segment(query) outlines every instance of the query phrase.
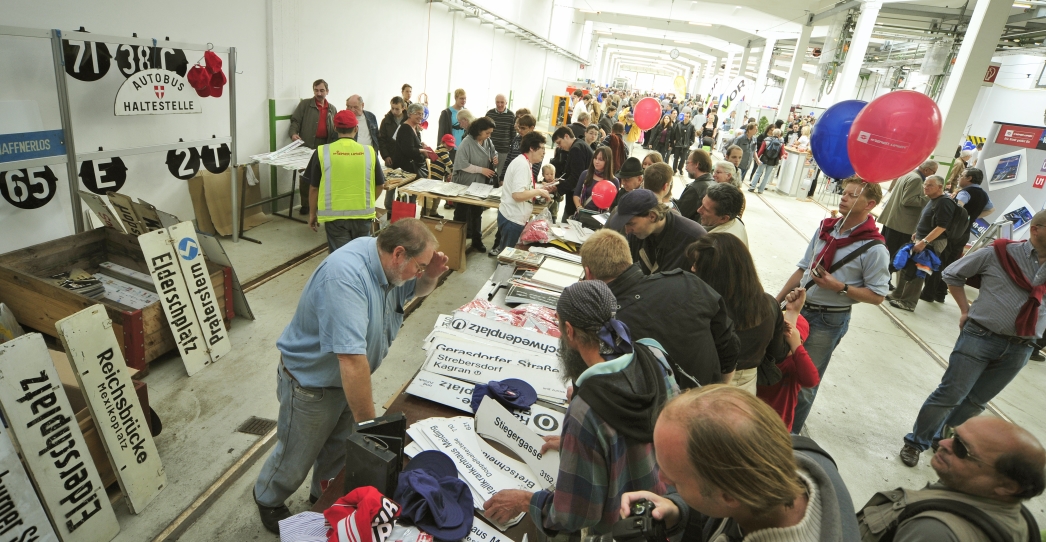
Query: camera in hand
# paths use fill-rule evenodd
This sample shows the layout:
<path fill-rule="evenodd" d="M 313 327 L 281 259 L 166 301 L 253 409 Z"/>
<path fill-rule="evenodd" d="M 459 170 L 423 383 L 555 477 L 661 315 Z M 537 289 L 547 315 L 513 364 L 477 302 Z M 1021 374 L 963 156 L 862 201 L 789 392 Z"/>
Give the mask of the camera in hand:
<path fill-rule="evenodd" d="M 631 513 L 629 517 L 619 520 L 613 527 L 613 539 L 617 542 L 663 542 L 667 540 L 665 521 L 654 519 L 652 515 L 655 505 L 649 500 L 643 499 L 632 503 L 630 509 Z"/>

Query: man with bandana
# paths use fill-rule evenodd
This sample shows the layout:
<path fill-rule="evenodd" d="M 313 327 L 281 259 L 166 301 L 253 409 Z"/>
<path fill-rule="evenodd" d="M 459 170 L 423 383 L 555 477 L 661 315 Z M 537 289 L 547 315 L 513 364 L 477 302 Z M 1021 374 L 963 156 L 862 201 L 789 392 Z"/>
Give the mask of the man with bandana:
<path fill-rule="evenodd" d="M 615 318 L 616 299 L 609 287 L 601 281 L 591 280 L 573 284 L 564 290 L 557 304 L 561 336 L 559 354 L 565 376 L 573 383 L 574 392 L 566 414 L 561 437 L 547 437 L 542 453 L 552 448 L 560 450 L 560 467 L 555 491 L 502 490 L 484 504 L 485 515 L 496 521 L 504 522 L 528 511 L 541 532 L 550 538 L 560 534 L 578 535 L 587 527 L 589 536 L 609 534 L 618 518 L 622 494 L 633 491 L 650 491 L 656 493 L 667 488 L 661 480 L 653 451 L 653 429 L 662 405 L 679 392 L 664 349 L 653 339 L 632 339 L 627 325 Z"/>

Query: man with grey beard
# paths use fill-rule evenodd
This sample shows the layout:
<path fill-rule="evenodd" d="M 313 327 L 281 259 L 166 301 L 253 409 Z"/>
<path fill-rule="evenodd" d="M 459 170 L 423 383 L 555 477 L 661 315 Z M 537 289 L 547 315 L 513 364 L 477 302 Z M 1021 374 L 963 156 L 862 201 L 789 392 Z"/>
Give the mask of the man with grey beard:
<path fill-rule="evenodd" d="M 528 510 L 540 531 L 547 536 L 579 534 L 585 528 L 591 536 L 608 534 L 617 520 L 622 493 L 639 490 L 656 491 L 666 486 L 660 481 L 652 443 L 653 429 L 663 403 L 678 394 L 678 388 L 664 349 L 654 339 L 633 339 L 626 324 L 615 318 L 616 298 L 605 282 L 592 280 L 575 283 L 564 290 L 556 306 L 560 321 L 560 358 L 566 376 L 573 384 L 575 390 L 565 417 L 561 437 L 547 437 L 542 453 L 552 448 L 560 450 L 560 468 L 555 491 L 502 490 L 484 504 L 485 515 L 502 523 Z"/>
<path fill-rule="evenodd" d="M 305 285 L 294 316 L 276 343 L 281 358 L 276 373 L 279 408 L 276 446 L 262 468 L 253 492 L 264 527 L 279 535 L 279 521 L 292 515 L 284 503 L 313 471 L 309 497 L 314 503 L 321 493 L 320 482 L 335 477 L 345 463 L 345 442 L 358 423 L 376 417 L 370 376 L 378 368 L 402 326 L 403 308 L 410 299 L 431 294 L 446 267 L 448 257 L 438 250 L 437 239 L 419 219 L 402 219 L 382 230 L 377 237 L 358 237 L 333 252 L 319 265 Z"/>

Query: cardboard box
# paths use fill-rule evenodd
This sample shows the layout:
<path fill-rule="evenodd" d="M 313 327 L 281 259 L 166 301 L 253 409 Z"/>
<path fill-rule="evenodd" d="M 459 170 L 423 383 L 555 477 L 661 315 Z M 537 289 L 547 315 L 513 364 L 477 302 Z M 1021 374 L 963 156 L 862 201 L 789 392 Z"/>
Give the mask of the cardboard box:
<path fill-rule="evenodd" d="M 187 182 L 197 221 L 197 229 L 204 233 L 228 236 L 232 234 L 234 227 L 231 221 L 232 200 L 231 189 L 231 170 L 218 174 L 213 174 L 202 168 L 199 173 Z M 240 192 L 243 196 L 243 206 L 261 201 L 261 183 L 251 186 L 246 183 L 246 166 L 237 166 Z M 247 231 L 273 218 L 263 212 L 262 206 L 256 206 L 243 211 L 243 231 Z M 258 165 L 251 165 L 255 178 L 260 179 Z"/>
<path fill-rule="evenodd" d="M 422 221 L 435 236 L 439 244 L 439 248 L 448 258 L 448 267 L 455 271 L 462 272 L 466 271 L 466 226 L 464 222 L 457 222 L 449 220 L 429 217 L 422 217 Z"/>

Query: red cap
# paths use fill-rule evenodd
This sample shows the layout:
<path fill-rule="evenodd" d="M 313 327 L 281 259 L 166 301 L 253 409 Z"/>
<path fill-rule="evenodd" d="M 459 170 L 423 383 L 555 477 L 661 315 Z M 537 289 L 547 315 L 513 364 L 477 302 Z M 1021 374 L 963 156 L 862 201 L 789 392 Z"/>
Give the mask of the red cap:
<path fill-rule="evenodd" d="M 220 72 L 223 64 L 221 58 L 216 54 L 211 51 L 206 51 L 204 54 L 204 58 L 207 70 L 212 74 Z"/>
<path fill-rule="evenodd" d="M 188 70 L 186 77 L 187 82 L 195 89 L 205 89 L 209 86 L 210 74 L 205 69 L 205 68 L 197 64 Z"/>
<path fill-rule="evenodd" d="M 385 542 L 393 528 L 393 519 L 399 515 L 400 506 L 383 495 L 372 486 L 364 486 L 356 489 L 341 498 L 324 512 L 324 516 L 331 528 L 328 532 L 328 542 Z"/>
<path fill-rule="evenodd" d="M 227 81 L 226 76 L 220 71 L 210 76 L 209 83 L 210 97 L 220 97 L 222 94 L 223 88 Z"/>
<path fill-rule="evenodd" d="M 334 123 L 336 128 L 350 129 L 358 127 L 358 121 L 356 115 L 350 110 L 346 109 L 338 112 L 334 117 Z"/>
<path fill-rule="evenodd" d="M 442 137 L 441 142 L 449 148 L 456 148 L 456 142 L 455 137 L 451 134 L 446 134 Z"/>

